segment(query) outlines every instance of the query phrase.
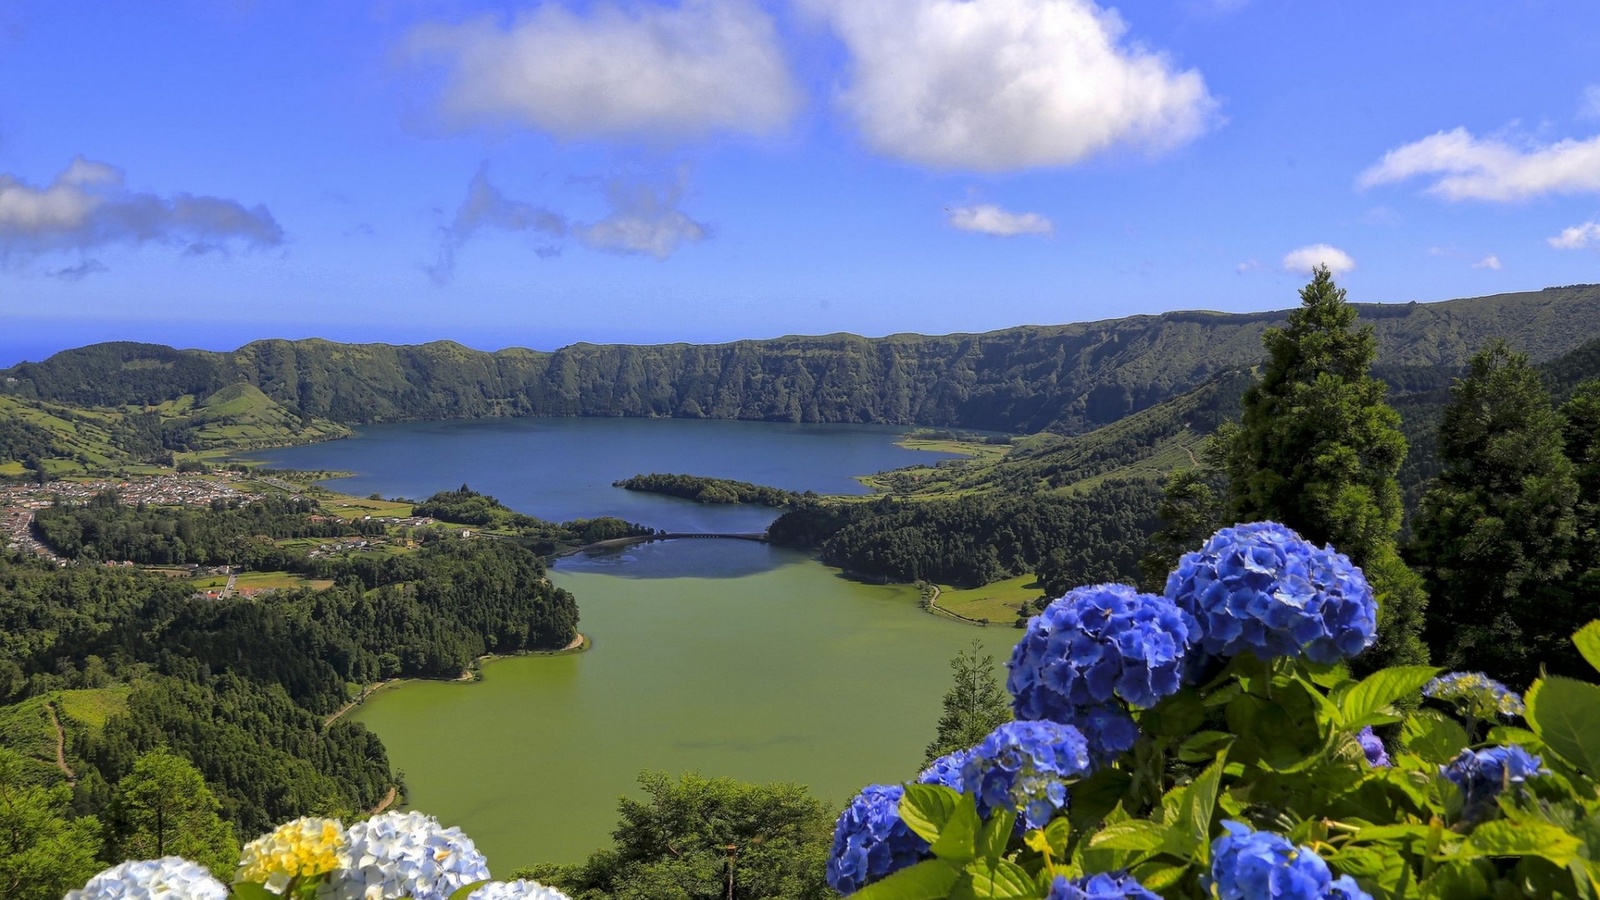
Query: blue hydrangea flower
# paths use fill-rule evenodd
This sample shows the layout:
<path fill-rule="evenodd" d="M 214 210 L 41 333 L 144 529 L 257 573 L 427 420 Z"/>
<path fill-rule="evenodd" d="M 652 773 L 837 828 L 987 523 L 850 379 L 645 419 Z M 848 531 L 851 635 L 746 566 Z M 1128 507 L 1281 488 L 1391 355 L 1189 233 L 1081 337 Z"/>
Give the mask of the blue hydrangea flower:
<path fill-rule="evenodd" d="M 385 813 L 348 828 L 349 868 L 337 871 L 318 896 L 327 900 L 395 900 L 404 896 L 416 900 L 446 900 L 459 887 L 491 878 L 484 857 L 458 828 L 442 828 L 436 818 L 415 811 Z"/>
<path fill-rule="evenodd" d="M 1377 606 L 1373 593 L 1360 569 L 1330 547 L 1318 549 L 1293 531 L 1275 522 L 1256 522 L 1223 529 L 1214 534 L 1199 551 L 1184 555 L 1167 582 L 1165 595 L 1199 622 L 1201 650 L 1213 656 L 1231 657 L 1247 651 L 1263 659 L 1302 656 L 1327 665 L 1355 656 L 1375 640 Z"/>
<path fill-rule="evenodd" d="M 1018 718 L 1071 722 L 1073 707 L 1098 706 L 1119 698 L 1137 707 L 1148 708 L 1180 689 L 1180 673 L 1187 648 L 1197 638 L 1195 622 L 1170 602 L 1119 583 L 1077 588 L 1053 602 L 1030 621 L 1008 664 L 1008 683 Z"/>
<path fill-rule="evenodd" d="M 1103 766 L 1115 760 L 1132 749 L 1139 735 L 1138 727 L 1126 710 L 1119 705 L 1112 703 L 1096 706 L 1075 708 L 1071 720 L 1066 723 L 1078 728 L 1086 740 L 1092 765 Z"/>
<path fill-rule="evenodd" d="M 1392 764 L 1381 739 L 1377 737 L 1371 726 L 1366 726 L 1358 733 L 1357 740 L 1369 765 L 1373 767 L 1390 767 Z"/>
<path fill-rule="evenodd" d="M 914 864 L 928 855 L 931 846 L 907 826 L 898 814 L 898 804 L 904 792 L 900 785 L 869 785 L 854 798 L 838 819 L 826 871 L 827 882 L 838 892 L 848 895 L 893 872 Z"/>
<path fill-rule="evenodd" d="M 1334 880 L 1326 863 L 1311 849 L 1294 845 L 1282 836 L 1268 832 L 1256 832 L 1240 822 L 1227 821 L 1222 824 L 1228 833 L 1213 842 L 1210 874 L 1202 877 L 1202 887 L 1209 891 L 1214 887 L 1218 900 L 1371 900 L 1370 895 L 1360 889 L 1348 875 Z"/>
<path fill-rule="evenodd" d="M 69 891 L 63 900 L 227 900 L 228 888 L 203 867 L 196 863 L 176 856 L 170 856 L 154 860 L 128 861 L 105 870 L 92 877 L 83 888 Z"/>
<path fill-rule="evenodd" d="M 1423 696 L 1452 704 L 1459 713 L 1481 719 L 1492 719 L 1497 715 L 1511 717 L 1524 715 L 1525 706 L 1521 696 L 1504 685 L 1481 672 L 1454 672 L 1431 680 L 1423 687 Z"/>
<path fill-rule="evenodd" d="M 1077 728 L 1049 721 L 1014 721 L 998 727 L 972 750 L 963 768 L 963 781 L 966 792 L 975 795 L 979 814 L 986 817 L 993 808 L 1004 808 L 1018 813 L 1020 823 L 1029 828 L 1043 827 L 1056 812 L 1068 805 L 1067 785 L 1089 773 L 1090 763 L 1087 743 Z"/>
<path fill-rule="evenodd" d="M 468 900 L 571 900 L 566 894 L 533 881 L 519 879 L 512 882 L 492 882 L 475 890 L 469 895 Z"/>
<path fill-rule="evenodd" d="M 917 782 L 922 784 L 941 785 L 962 793 L 964 785 L 962 771 L 969 755 L 969 751 L 959 750 L 938 758 L 918 775 Z"/>
<path fill-rule="evenodd" d="M 1524 784 L 1528 778 L 1550 773 L 1542 767 L 1542 759 L 1529 753 L 1518 745 L 1488 747 L 1480 750 L 1463 749 L 1457 757 L 1441 769 L 1442 774 L 1457 785 L 1462 793 L 1464 818 L 1470 821 L 1479 819 L 1495 808 L 1495 797 L 1511 786 Z"/>
<path fill-rule="evenodd" d="M 1070 879 L 1058 875 L 1053 881 L 1046 900 L 1161 900 L 1160 896 L 1143 887 L 1133 876 L 1122 873 L 1117 874 L 1101 873 L 1086 878 Z"/>

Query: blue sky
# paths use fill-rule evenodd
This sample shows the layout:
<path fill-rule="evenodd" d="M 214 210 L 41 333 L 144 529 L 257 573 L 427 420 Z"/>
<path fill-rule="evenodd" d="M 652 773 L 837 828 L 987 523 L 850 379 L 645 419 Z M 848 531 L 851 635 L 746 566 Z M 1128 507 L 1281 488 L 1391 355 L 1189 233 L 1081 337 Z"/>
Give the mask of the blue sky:
<path fill-rule="evenodd" d="M 1284 2 L 1280 0 L 1142 0 L 1103 7 L 1081 0 L 697 0 L 497 4 L 384 0 L 294 4 L 181 0 L 159 4 L 12 1 L 0 8 L 0 365 L 92 341 L 122 338 L 222 349 L 264 336 L 406 341 L 452 338 L 482 348 L 597 342 L 717 341 L 798 333 L 947 333 L 1195 308 L 1244 311 L 1290 306 L 1310 264 L 1328 262 L 1355 301 L 1426 301 L 1600 280 L 1600 7 L 1593 2 Z"/>

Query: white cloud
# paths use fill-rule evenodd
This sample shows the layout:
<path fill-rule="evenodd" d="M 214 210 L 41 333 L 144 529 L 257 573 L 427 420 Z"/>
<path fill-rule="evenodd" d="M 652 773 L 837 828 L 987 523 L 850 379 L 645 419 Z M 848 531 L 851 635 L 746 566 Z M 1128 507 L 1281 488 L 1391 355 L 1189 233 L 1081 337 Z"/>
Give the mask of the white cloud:
<path fill-rule="evenodd" d="M 1193 139 L 1208 127 L 1215 104 L 1197 70 L 1177 71 L 1165 56 L 1122 39 L 1127 27 L 1118 15 L 1084 0 L 805 0 L 831 23 L 853 55 L 852 79 L 839 98 L 874 149 L 886 155 L 934 168 L 997 171 L 1071 164 L 1116 146 L 1160 153 Z"/>
<path fill-rule="evenodd" d="M 1054 225 L 1047 217 L 1033 212 L 1017 213 L 1009 212 L 994 204 L 978 204 L 950 208 L 947 220 L 950 225 L 958 230 L 969 231 L 1003 237 L 1034 234 L 1052 234 Z"/>
<path fill-rule="evenodd" d="M 248 208 L 233 200 L 179 193 L 167 197 L 130 191 L 120 170 L 107 164 L 76 157 L 50 184 L 35 188 L 13 175 L 0 173 L 0 262 L 58 251 L 80 251 L 103 244 L 158 242 L 184 244 L 189 252 L 202 253 L 224 248 L 230 239 L 254 246 L 271 246 L 283 243 L 283 230 L 264 206 Z M 68 278 L 105 269 L 97 262 L 51 273 Z"/>
<path fill-rule="evenodd" d="M 1284 256 L 1282 262 L 1283 269 L 1290 272 L 1309 273 L 1318 265 L 1324 265 L 1335 275 L 1354 269 L 1356 265 L 1352 257 L 1344 251 L 1331 245 L 1319 243 L 1295 249 Z"/>
<path fill-rule="evenodd" d="M 1580 104 L 1578 114 L 1579 118 L 1600 118 L 1600 84 L 1588 85 L 1581 94 Z"/>
<path fill-rule="evenodd" d="M 443 237 L 436 262 L 423 268 L 436 283 L 443 284 L 454 274 L 456 252 L 480 230 L 491 229 L 515 232 L 529 231 L 559 240 L 566 235 L 568 228 L 566 218 L 545 208 L 508 198 L 487 179 L 487 164 L 483 164 L 468 185 L 467 194 L 449 226 L 442 229 Z M 541 257 L 555 254 L 540 252 Z"/>
<path fill-rule="evenodd" d="M 1583 249 L 1591 245 L 1600 246 L 1600 221 L 1591 221 L 1564 229 L 1561 234 L 1547 239 L 1548 244 L 1557 249 Z"/>
<path fill-rule="evenodd" d="M 448 73 L 440 104 L 447 119 L 458 124 L 508 121 L 540 128 L 565 138 L 637 136 L 688 137 L 715 131 L 766 134 L 788 123 L 800 102 L 771 18 L 750 0 L 686 0 L 679 6 L 601 3 L 586 12 L 573 11 L 558 3 L 546 3 L 505 26 L 490 18 L 459 25 L 427 25 L 413 30 L 407 48 L 414 59 L 444 61 Z"/>
<path fill-rule="evenodd" d="M 1477 268 L 1488 269 L 1497 271 L 1503 268 L 1502 263 L 1495 254 L 1490 254 L 1473 264 L 1473 268 Z"/>
<path fill-rule="evenodd" d="M 1584 140 L 1564 140 L 1553 144 L 1518 147 L 1494 138 L 1477 139 L 1461 127 L 1390 150 L 1379 162 L 1359 175 L 1358 184 L 1365 188 L 1402 181 L 1420 176 L 1434 179 L 1427 192 L 1448 200 L 1518 201 L 1551 194 L 1600 193 L 1600 136 Z"/>
<path fill-rule="evenodd" d="M 590 225 L 575 225 L 574 232 L 585 245 L 602 251 L 630 255 L 648 255 L 664 260 L 686 243 L 696 243 L 708 237 L 710 232 L 707 226 L 694 220 L 677 208 L 686 185 L 686 176 L 681 173 L 675 183 L 662 184 L 626 179 L 613 179 L 605 185 L 610 212 L 606 217 Z"/>
<path fill-rule="evenodd" d="M 1258 260 L 1253 258 L 1240 263 L 1236 267 L 1236 274 L 1243 275 L 1250 272 L 1263 270 L 1266 267 Z"/>

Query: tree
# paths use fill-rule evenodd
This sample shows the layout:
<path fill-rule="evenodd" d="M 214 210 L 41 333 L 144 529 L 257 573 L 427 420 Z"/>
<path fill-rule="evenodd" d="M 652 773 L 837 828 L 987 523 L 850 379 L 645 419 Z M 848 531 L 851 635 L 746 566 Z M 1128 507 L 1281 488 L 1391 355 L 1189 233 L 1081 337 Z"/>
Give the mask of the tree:
<path fill-rule="evenodd" d="M 999 685 L 995 660 L 991 654 L 983 653 L 980 642 L 974 639 L 970 648 L 961 650 L 949 661 L 954 681 L 943 697 L 943 713 L 937 727 L 937 737 L 926 747 L 924 765 L 929 765 L 940 756 L 977 745 L 996 727 L 1012 719 L 1009 694 Z"/>
<path fill-rule="evenodd" d="M 835 897 L 823 876 L 835 816 L 801 785 L 781 783 L 759 785 L 686 773 L 675 782 L 662 772 L 645 772 L 638 779 L 649 800 L 640 801 L 624 797 L 619 804 L 620 817 L 612 848 L 596 852 L 584 863 L 565 865 L 544 864 L 515 872 L 512 877 L 528 877 L 559 888 L 577 900 L 807 900 Z"/>
<path fill-rule="evenodd" d="M 238 860 L 239 846 L 231 829 L 219 816 L 220 804 L 200 773 L 185 759 L 161 748 L 141 755 L 115 789 L 111 810 L 114 844 L 120 859 L 151 859 L 174 854 L 200 863 L 225 878 Z"/>
<path fill-rule="evenodd" d="M 1370 326 L 1356 327 L 1357 314 L 1325 266 L 1319 266 L 1300 295 L 1303 305 L 1289 314 L 1286 328 L 1268 328 L 1262 339 L 1267 353 L 1259 382 L 1244 393 L 1241 425 L 1222 434 L 1221 454 L 1228 485 L 1227 511 L 1235 521 L 1276 520 L 1316 543 L 1329 543 L 1364 568 L 1380 602 L 1379 643 L 1360 659 L 1365 666 L 1421 662 L 1427 652 L 1420 639 L 1422 611 L 1426 601 L 1419 579 L 1400 561 L 1394 541 L 1403 517 L 1401 494 L 1395 476 L 1407 450 L 1398 414 L 1384 402 L 1386 385 L 1369 373 L 1377 348 Z"/>
<path fill-rule="evenodd" d="M 71 789 L 63 783 L 48 787 L 29 783 L 24 773 L 23 757 L 0 746 L 0 895 L 10 900 L 57 900 L 70 890 L 81 886 L 101 868 L 100 822 L 92 816 L 70 818 Z"/>
<path fill-rule="evenodd" d="M 1549 395 L 1526 357 L 1497 340 L 1470 358 L 1466 375 L 1455 384 L 1439 430 L 1439 456 L 1444 469 L 1424 496 L 1418 518 L 1416 553 L 1434 601 L 1428 620 L 1428 641 L 1446 665 L 1478 667 L 1519 688 L 1537 676 L 1540 661 L 1582 622 L 1560 613 L 1552 592 L 1568 575 L 1578 493 L 1572 465 L 1564 453 L 1561 416 L 1552 409 Z"/>
<path fill-rule="evenodd" d="M 1217 526 L 1219 500 L 1214 489 L 1199 468 L 1172 471 L 1164 481 L 1162 498 L 1157 511 L 1163 525 L 1151 536 L 1150 551 L 1139 561 L 1141 590 L 1158 594 L 1163 592 L 1168 576 L 1184 553 L 1198 549 Z"/>

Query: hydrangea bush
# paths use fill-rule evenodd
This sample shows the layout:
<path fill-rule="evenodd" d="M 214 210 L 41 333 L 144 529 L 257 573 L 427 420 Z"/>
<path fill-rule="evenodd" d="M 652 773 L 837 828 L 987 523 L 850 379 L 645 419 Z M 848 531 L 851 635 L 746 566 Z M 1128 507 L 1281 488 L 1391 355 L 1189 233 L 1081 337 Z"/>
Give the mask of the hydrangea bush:
<path fill-rule="evenodd" d="M 1379 601 L 1359 568 L 1332 547 L 1316 547 L 1282 525 L 1265 521 L 1222 529 L 1180 561 L 1159 598 L 1119 584 L 1076 588 L 1032 618 L 1007 667 L 1017 721 L 998 728 L 976 747 L 939 759 L 885 804 L 873 805 L 872 833 L 897 836 L 888 866 L 860 865 L 861 808 L 894 788 L 869 786 L 839 820 L 832 864 L 852 873 L 832 884 L 857 900 L 906 900 L 941 897 L 1028 900 L 1206 897 L 1224 900 L 1359 900 L 1363 898 L 1600 897 L 1600 686 L 1565 678 L 1541 678 L 1522 696 L 1482 675 L 1406 665 L 1353 678 L 1347 665 L 1376 638 Z M 1600 621 L 1573 635 L 1579 651 L 1600 670 Z"/>
<path fill-rule="evenodd" d="M 487 864 L 470 839 L 455 828 L 443 828 L 435 818 L 416 812 L 389 812 L 346 827 L 334 819 L 308 817 L 291 821 L 246 844 L 230 886 L 196 863 L 176 857 L 123 863 L 95 875 L 83 888 L 68 893 L 67 900 L 376 900 L 571 900 L 559 891 L 531 881 L 491 882 Z"/>

